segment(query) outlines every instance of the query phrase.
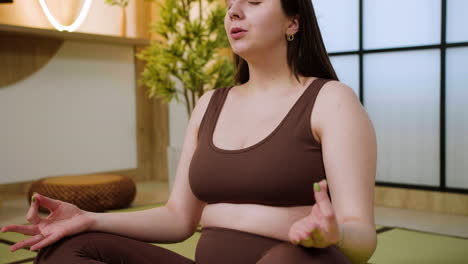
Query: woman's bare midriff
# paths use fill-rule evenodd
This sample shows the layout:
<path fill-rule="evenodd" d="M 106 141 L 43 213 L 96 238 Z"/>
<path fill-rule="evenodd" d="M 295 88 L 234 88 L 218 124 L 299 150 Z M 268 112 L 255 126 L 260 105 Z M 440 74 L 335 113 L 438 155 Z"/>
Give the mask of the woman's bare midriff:
<path fill-rule="evenodd" d="M 293 223 L 309 214 L 312 210 L 312 206 L 304 206 L 284 207 L 270 206 L 255 204 L 242 204 L 220 203 L 210 204 L 205 206 L 201 219 L 201 225 L 204 227 L 219 227 L 237 230 L 252 233 L 277 239 L 287 241 L 289 230 Z"/>

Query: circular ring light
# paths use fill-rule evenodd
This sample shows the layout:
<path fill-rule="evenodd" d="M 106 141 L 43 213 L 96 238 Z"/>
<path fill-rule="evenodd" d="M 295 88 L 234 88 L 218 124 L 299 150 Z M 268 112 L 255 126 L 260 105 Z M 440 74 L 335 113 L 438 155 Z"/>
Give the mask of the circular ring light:
<path fill-rule="evenodd" d="M 90 7 L 92 3 L 92 0 L 86 0 L 81 10 L 79 15 L 76 19 L 71 25 L 67 26 L 64 25 L 57 21 L 53 15 L 51 13 L 47 5 L 44 0 L 39 0 L 39 2 L 41 6 L 43 11 L 50 22 L 57 30 L 62 31 L 67 31 L 71 32 L 76 30 L 82 23 L 86 17 L 89 11 Z"/>

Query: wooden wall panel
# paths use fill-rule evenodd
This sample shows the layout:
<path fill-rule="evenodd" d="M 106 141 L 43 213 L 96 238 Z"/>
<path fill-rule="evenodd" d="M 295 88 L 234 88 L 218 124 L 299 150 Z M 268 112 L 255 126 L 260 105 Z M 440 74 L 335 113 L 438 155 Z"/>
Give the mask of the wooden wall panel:
<path fill-rule="evenodd" d="M 154 115 L 153 118 L 154 132 L 153 137 L 154 141 L 153 146 L 153 177 L 157 180 L 168 181 L 168 166 L 167 149 L 169 145 L 169 105 L 165 103 L 158 99 L 154 99 L 153 104 L 153 111 Z"/>
<path fill-rule="evenodd" d="M 468 215 L 468 195 L 464 194 L 451 193 L 430 191 L 410 189 L 386 187 L 375 187 L 375 205 L 380 206 L 401 208 L 444 213 Z"/>
<path fill-rule="evenodd" d="M 57 52 L 63 43 L 63 40 L 33 36 L 21 35 L 2 32 L 0 30 L 0 41 L 1 45 L 0 56 L 0 63 L 1 67 L 0 76 L 0 89 L 6 86 L 25 79 L 37 71 L 49 62 L 49 61 Z"/>
<path fill-rule="evenodd" d="M 153 4 L 151 2 L 145 1 L 138 1 L 135 8 L 135 12 L 136 34 L 139 38 L 150 39 L 150 25 L 152 18 L 152 14 L 151 9 Z"/>

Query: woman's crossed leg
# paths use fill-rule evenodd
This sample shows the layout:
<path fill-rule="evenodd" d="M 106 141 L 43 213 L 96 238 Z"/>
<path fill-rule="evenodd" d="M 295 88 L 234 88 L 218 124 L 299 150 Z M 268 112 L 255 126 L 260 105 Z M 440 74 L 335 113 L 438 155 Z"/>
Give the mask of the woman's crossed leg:
<path fill-rule="evenodd" d="M 105 263 L 126 264 L 132 264 L 136 263 L 141 264 L 193 264 L 193 261 L 172 251 L 144 242 L 113 234 L 97 232 L 87 232 L 65 238 L 41 250 L 35 260 L 34 264 L 101 264 Z"/>

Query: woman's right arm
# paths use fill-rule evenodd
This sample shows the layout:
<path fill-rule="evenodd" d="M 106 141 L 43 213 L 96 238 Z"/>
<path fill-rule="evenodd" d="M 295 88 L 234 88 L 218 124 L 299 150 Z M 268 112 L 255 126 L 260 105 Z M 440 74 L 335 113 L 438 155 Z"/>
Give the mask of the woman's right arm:
<path fill-rule="evenodd" d="M 35 194 L 36 201 L 32 202 L 26 218 L 32 225 L 8 225 L 1 228 L 1 232 L 15 232 L 33 236 L 10 247 L 11 252 L 26 247 L 37 250 L 52 244 L 64 237 L 87 231 L 100 231 L 116 234 L 150 242 L 172 243 L 182 241 L 193 235 L 200 220 L 205 203 L 197 199 L 193 194 L 189 185 L 188 172 L 190 163 L 197 144 L 198 129 L 214 90 L 205 93 L 198 101 L 191 115 L 188 125 L 180 159 L 178 165 L 174 185 L 168 201 L 165 206 L 150 209 L 142 211 L 113 213 L 94 213 L 81 210 L 74 205 L 40 195 Z M 49 216 L 43 219 L 38 216 L 39 205 L 48 208 L 51 212 Z"/>
<path fill-rule="evenodd" d="M 197 138 L 199 125 L 212 95 L 214 91 L 212 90 L 205 93 L 198 101 L 193 111 L 189 121 L 180 159 L 177 169 L 174 185 L 167 203 L 165 206 L 137 212 L 119 213 L 89 213 L 93 223 L 90 229 L 93 230 L 115 233 L 146 241 L 166 242 L 170 243 L 183 241 L 193 235 L 199 223 L 205 203 L 197 199 L 193 194 L 189 185 L 188 171 L 192 157 L 197 145 Z"/>
<path fill-rule="evenodd" d="M 184 220 L 166 206 L 140 211 L 130 212 L 102 213 L 84 212 L 89 217 L 91 225 L 89 227 L 86 231 L 98 231 L 116 234 L 129 237 L 140 240 L 150 242 L 172 243 L 173 242 L 183 241 L 187 236 L 188 232 L 184 225 Z"/>

